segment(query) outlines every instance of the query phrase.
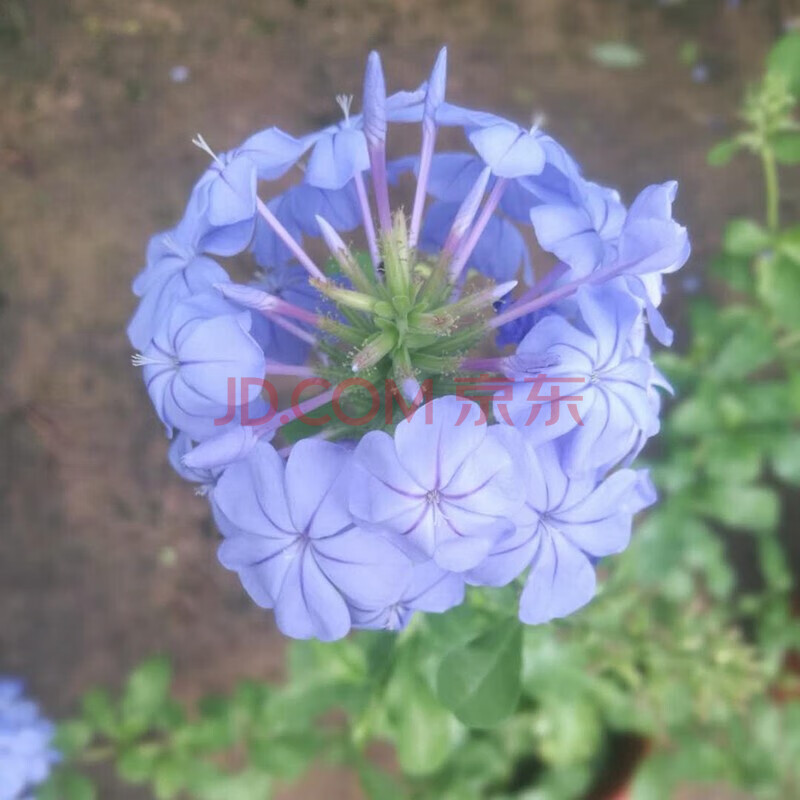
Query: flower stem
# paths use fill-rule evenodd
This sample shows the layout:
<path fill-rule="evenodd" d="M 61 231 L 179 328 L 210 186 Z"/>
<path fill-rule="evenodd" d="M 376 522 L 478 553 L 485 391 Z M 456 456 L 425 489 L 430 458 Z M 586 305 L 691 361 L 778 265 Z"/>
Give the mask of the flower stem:
<path fill-rule="evenodd" d="M 780 198 L 777 166 L 774 152 L 770 146 L 765 143 L 761 150 L 761 156 L 765 185 L 766 207 L 766 221 L 767 227 L 771 233 L 776 233 L 780 225 L 779 208 L 779 202 Z"/>

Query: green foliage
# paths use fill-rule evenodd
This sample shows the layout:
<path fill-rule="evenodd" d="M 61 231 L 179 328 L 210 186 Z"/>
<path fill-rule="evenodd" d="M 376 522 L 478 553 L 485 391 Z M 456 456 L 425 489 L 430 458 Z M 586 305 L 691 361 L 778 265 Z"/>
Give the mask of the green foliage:
<path fill-rule="evenodd" d="M 464 605 L 445 614 L 418 617 L 399 635 L 366 631 L 338 643 L 293 642 L 289 648 L 288 679 L 282 687 L 244 681 L 228 695 L 207 697 L 190 710 L 172 700 L 171 670 L 164 659 L 151 659 L 134 670 L 118 698 L 94 688 L 83 697 L 79 716 L 60 725 L 56 741 L 66 760 L 38 794 L 39 800 L 92 800 L 97 794 L 82 769 L 99 760 L 112 760 L 122 781 L 150 786 L 156 799 L 267 800 L 276 786 L 297 779 L 318 759 L 354 768 L 368 800 L 575 800 L 590 793 L 598 775 L 619 761 L 619 739 L 647 742 L 647 754 L 636 770 L 629 796 L 635 800 L 664 800 L 684 783 L 723 782 L 766 800 L 800 797 L 800 681 L 784 667 L 791 652 L 800 649 L 800 625 L 792 610 L 793 579 L 779 534 L 783 497 L 800 482 L 800 227 L 780 228 L 778 166 L 800 160 L 800 132 L 792 114 L 800 91 L 800 35 L 793 34 L 774 47 L 765 80 L 748 94 L 742 114 L 745 130 L 711 150 L 709 162 L 722 165 L 740 150 L 756 154 L 763 166 L 767 199 L 765 222 L 737 218 L 728 224 L 712 272 L 735 298 L 723 308 L 708 300 L 694 300 L 689 311 L 691 343 L 683 354 L 663 353 L 659 364 L 676 388 L 651 469 L 661 495 L 661 503 L 640 522 L 629 550 L 608 562 L 597 599 L 579 614 L 547 626 L 523 627 L 516 621 L 516 586 L 490 592 L 472 589 Z M 764 588 L 745 592 L 727 555 L 731 541 L 752 554 Z M 365 756 L 368 746 L 377 740 L 391 745 L 396 764 L 380 769 Z"/>

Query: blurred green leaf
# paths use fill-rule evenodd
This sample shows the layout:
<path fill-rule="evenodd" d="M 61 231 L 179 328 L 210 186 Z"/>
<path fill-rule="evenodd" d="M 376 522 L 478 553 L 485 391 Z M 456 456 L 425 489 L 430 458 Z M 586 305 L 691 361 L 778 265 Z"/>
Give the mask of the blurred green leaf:
<path fill-rule="evenodd" d="M 437 693 L 442 702 L 463 722 L 472 727 L 487 727 L 497 724 L 512 713 L 518 704 L 521 688 L 520 678 L 522 642 L 521 625 L 517 619 L 511 619 L 497 624 L 487 632 L 463 646 L 452 651 L 442 661 L 437 678 Z"/>
<path fill-rule="evenodd" d="M 776 475 L 785 482 L 795 486 L 800 485 L 800 433 L 794 432 L 782 436 L 776 444 L 772 452 L 772 467 Z"/>
<path fill-rule="evenodd" d="M 58 725 L 54 740 L 54 747 L 68 759 L 75 758 L 89 745 L 93 737 L 92 727 L 82 719 L 65 721 Z"/>
<path fill-rule="evenodd" d="M 118 715 L 111 697 L 106 690 L 98 688 L 87 691 L 82 700 L 82 710 L 83 718 L 95 729 L 106 736 L 113 738 L 117 732 L 119 725 Z"/>
<path fill-rule="evenodd" d="M 389 732 L 395 744 L 398 760 L 404 772 L 412 776 L 430 775 L 442 767 L 464 736 L 465 729 L 445 707 L 437 700 L 428 684 L 418 671 L 414 649 L 405 652 L 398 660 L 393 679 L 388 688 L 386 700 L 390 724 Z"/>
<path fill-rule="evenodd" d="M 771 143 L 777 159 L 779 163 L 787 165 L 794 165 L 800 163 L 800 132 L 796 131 L 788 132 L 777 134 L 772 138 Z"/>
<path fill-rule="evenodd" d="M 235 774 L 228 775 L 220 774 L 210 777 L 203 776 L 200 785 L 193 785 L 193 792 L 202 800 L 268 800 L 272 795 L 272 781 L 270 776 L 255 769 L 247 768 Z"/>
<path fill-rule="evenodd" d="M 746 219 L 731 220 L 727 225 L 723 235 L 723 248 L 726 253 L 735 256 L 753 257 L 767 248 L 771 245 L 771 236 L 764 228 L 752 220 Z"/>
<path fill-rule="evenodd" d="M 709 166 L 725 166 L 741 148 L 740 142 L 732 139 L 722 141 L 717 144 L 708 152 L 707 159 Z"/>
<path fill-rule="evenodd" d="M 800 226 L 794 226 L 782 231 L 778 237 L 777 244 L 777 248 L 780 253 L 784 255 L 795 263 L 800 264 Z"/>
<path fill-rule="evenodd" d="M 754 280 L 751 259 L 747 257 L 735 256 L 727 253 L 723 253 L 716 256 L 711 260 L 710 267 L 713 273 L 723 280 L 735 291 L 750 294 L 754 289 Z"/>
<path fill-rule="evenodd" d="M 122 779 L 132 783 L 142 783 L 150 780 L 154 775 L 157 763 L 161 753 L 161 747 L 152 743 L 127 745 L 120 753 L 117 759 L 117 772 Z"/>
<path fill-rule="evenodd" d="M 631 69 L 639 67 L 645 63 L 645 57 L 641 50 L 625 42 L 612 41 L 595 44 L 590 51 L 590 56 L 595 62 L 605 67 L 613 69 Z"/>
<path fill-rule="evenodd" d="M 760 368 L 770 363 L 775 358 L 775 348 L 772 334 L 762 319 L 755 317 L 746 320 L 739 330 L 732 333 L 722 345 L 708 371 L 709 375 L 718 380 L 731 380 L 745 377 Z"/>
<path fill-rule="evenodd" d="M 539 741 L 538 750 L 544 761 L 556 767 L 566 768 L 583 763 L 589 762 L 599 749 L 603 732 L 598 713 L 594 706 L 584 700 L 561 695 L 552 695 L 539 711 L 535 725 Z"/>
<path fill-rule="evenodd" d="M 97 792 L 92 782 L 83 775 L 72 771 L 61 769 L 52 774 L 49 780 L 39 788 L 36 794 L 37 800 L 95 800 Z"/>
<path fill-rule="evenodd" d="M 790 90 L 796 95 L 800 95 L 800 33 L 790 33 L 778 41 L 773 47 L 768 56 L 767 63 L 769 71 L 782 74 L 786 79 Z"/>
<path fill-rule="evenodd" d="M 252 765 L 278 779 L 291 781 L 300 777 L 321 750 L 321 742 L 315 731 L 309 731 L 276 737 L 270 736 L 268 731 L 261 732 L 250 741 L 248 751 Z"/>
<path fill-rule="evenodd" d="M 800 264 L 785 257 L 777 256 L 764 260 L 759 266 L 757 281 L 758 293 L 762 300 L 770 309 L 779 323 L 788 328 L 797 329 L 800 325 L 800 315 L 797 310 L 800 306 Z"/>
<path fill-rule="evenodd" d="M 701 512 L 719 521 L 725 525 L 738 530 L 769 531 L 774 529 L 778 521 L 780 505 L 776 492 L 764 487 L 753 485 L 740 485 L 721 483 L 708 488 L 698 502 L 698 507 Z"/>
<path fill-rule="evenodd" d="M 170 665 L 167 659 L 160 657 L 155 657 L 144 662 L 131 673 L 123 692 L 121 707 L 124 726 L 127 732 L 133 734 L 138 733 L 156 724 L 168 709 L 169 693 L 172 674 Z"/>

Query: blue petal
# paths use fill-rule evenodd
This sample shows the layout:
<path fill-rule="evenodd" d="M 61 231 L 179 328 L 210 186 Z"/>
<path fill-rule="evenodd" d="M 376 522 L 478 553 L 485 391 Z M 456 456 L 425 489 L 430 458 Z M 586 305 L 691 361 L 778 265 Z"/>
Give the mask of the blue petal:
<path fill-rule="evenodd" d="M 369 158 L 366 141 L 363 131 L 345 127 L 329 135 L 323 136 L 316 142 L 307 166 L 305 179 L 308 184 L 322 189 L 335 190 L 342 189 L 357 174 L 362 173 L 369 168 Z"/>
<path fill-rule="evenodd" d="M 251 160 L 256 166 L 259 178 L 263 180 L 275 180 L 287 172 L 303 155 L 314 141 L 314 136 L 308 136 L 298 139 L 284 132 L 276 127 L 272 127 L 251 136 L 237 149 L 237 153 L 245 156 Z"/>
<path fill-rule="evenodd" d="M 591 562 L 581 551 L 557 535 L 542 535 L 539 549 L 533 563 L 520 599 L 519 617 L 525 624 L 540 624 L 569 615 L 590 602 L 594 595 L 596 586 L 596 576 Z"/>
<path fill-rule="evenodd" d="M 493 174 L 503 178 L 515 178 L 540 174 L 545 164 L 545 153 L 540 143 L 538 134 L 525 131 L 512 123 L 503 121 L 503 122 L 473 131 L 469 136 L 471 142 L 485 163 L 492 168 Z"/>

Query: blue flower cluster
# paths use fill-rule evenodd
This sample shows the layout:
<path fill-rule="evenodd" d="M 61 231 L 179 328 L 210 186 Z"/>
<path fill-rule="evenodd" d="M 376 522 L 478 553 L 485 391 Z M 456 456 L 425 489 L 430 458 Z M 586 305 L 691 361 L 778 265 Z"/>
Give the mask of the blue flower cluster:
<path fill-rule="evenodd" d="M 142 300 L 127 330 L 154 406 L 172 441 L 170 463 L 208 498 L 223 539 L 218 556 L 260 607 L 273 609 L 280 630 L 292 637 L 337 640 L 353 627 L 400 629 L 416 611 L 442 612 L 462 602 L 466 585 L 497 587 L 520 581 L 519 618 L 532 625 L 570 614 L 593 598 L 597 560 L 626 548 L 634 515 L 656 499 L 647 473 L 629 466 L 659 426 L 660 389 L 670 389 L 652 363 L 646 332 L 667 346 L 673 336 L 660 313 L 664 275 L 680 268 L 690 255 L 687 233 L 672 217 L 675 183 L 649 186 L 626 208 L 617 192 L 586 180 L 572 157 L 537 125 L 527 129 L 496 115 L 451 104 L 445 98 L 446 50 L 441 51 L 428 80 L 418 90 L 387 95 L 379 55 L 368 59 L 361 114 L 351 114 L 352 97 L 339 97 L 342 121 L 301 138 L 270 127 L 227 153 L 215 154 L 201 136 L 194 142 L 213 159 L 194 189 L 181 222 L 151 239 L 146 266 L 132 286 Z M 356 374 L 364 383 L 381 380 L 401 389 L 376 403 L 409 402 L 411 412 L 356 426 L 335 406 Z M 420 154 L 387 160 L 388 128 L 413 123 L 421 125 Z M 271 381 L 288 375 L 324 391 L 282 409 Z M 257 267 L 249 283 L 235 282 L 219 261 L 249 253 Z M 462 133 L 464 152 L 436 152 L 436 138 L 443 127 Z M 289 174 L 298 176 L 292 187 L 264 201 L 261 190 Z M 407 187 L 410 215 L 393 209 Z M 335 409 L 321 428 L 307 415 Z"/>
<path fill-rule="evenodd" d="M 21 681 L 0 676 L 0 800 L 27 800 L 33 796 L 33 789 L 47 778 L 54 764 L 61 758 L 51 745 L 55 727 L 40 715 L 37 705 L 25 697 Z"/>

